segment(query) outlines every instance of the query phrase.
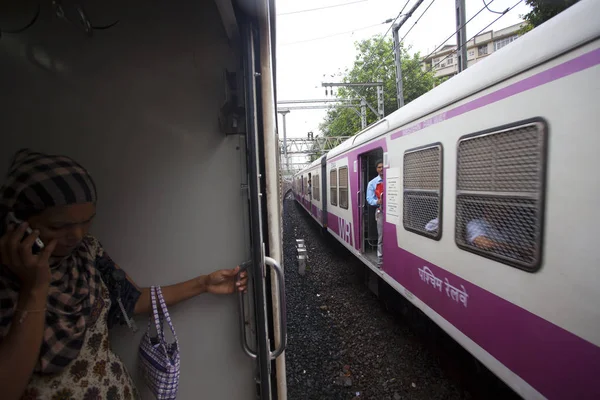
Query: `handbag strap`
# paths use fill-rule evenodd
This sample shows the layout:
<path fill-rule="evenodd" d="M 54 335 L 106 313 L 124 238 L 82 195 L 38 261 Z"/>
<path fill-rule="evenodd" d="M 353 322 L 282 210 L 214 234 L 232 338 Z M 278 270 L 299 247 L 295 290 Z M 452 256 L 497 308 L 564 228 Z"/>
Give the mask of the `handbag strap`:
<path fill-rule="evenodd" d="M 150 288 L 150 296 L 152 308 L 152 314 L 149 319 L 148 324 L 147 331 L 150 332 L 151 328 L 152 321 L 154 321 L 157 334 L 160 342 L 164 344 L 164 333 L 162 327 L 162 319 L 159 312 L 157 306 L 156 293 L 156 289 L 153 285 Z"/>
<path fill-rule="evenodd" d="M 168 311 L 166 303 L 162 294 L 162 291 L 160 287 L 156 287 L 156 292 L 157 298 L 160 303 L 161 308 L 163 314 L 172 333 L 174 338 L 174 340 L 178 348 L 178 341 L 177 336 Z M 164 332 L 161 332 L 163 341 L 165 340 L 164 336 Z"/>

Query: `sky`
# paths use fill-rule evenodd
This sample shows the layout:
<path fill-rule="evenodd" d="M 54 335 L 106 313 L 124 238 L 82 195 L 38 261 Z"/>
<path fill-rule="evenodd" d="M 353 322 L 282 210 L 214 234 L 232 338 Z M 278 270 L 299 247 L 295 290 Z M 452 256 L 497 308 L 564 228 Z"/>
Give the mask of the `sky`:
<path fill-rule="evenodd" d="M 392 24 L 383 24 L 384 20 L 396 18 L 407 0 L 277 0 L 276 6 L 277 20 L 277 101 L 288 100 L 321 99 L 326 98 L 321 82 L 339 82 L 339 77 L 331 75 L 351 67 L 356 55 L 355 42 L 379 34 L 385 34 Z M 440 45 L 452 34 L 452 38 L 447 43 L 456 45 L 456 22 L 454 14 L 455 0 L 433 0 L 433 4 L 405 39 L 405 44 L 412 46 L 412 51 L 426 55 Z M 325 117 L 325 110 L 293 110 L 287 117 L 287 137 L 305 137 L 310 130 L 318 134 L 318 125 Z M 520 4 L 487 29 L 498 30 L 522 21 L 521 16 L 530 10 L 522 0 Z M 467 25 L 467 38 L 470 38 L 499 16 L 485 9 Z M 432 0 L 425 0 L 399 31 L 401 39 L 425 10 Z M 519 0 L 485 0 L 492 11 L 502 11 L 515 5 Z M 467 21 L 485 6 L 482 0 L 466 0 Z M 418 0 L 409 0 L 405 14 Z M 298 12 L 311 9 L 341 5 L 344 6 L 325 8 L 314 11 Z M 279 114 L 280 137 L 282 133 L 282 118 Z"/>

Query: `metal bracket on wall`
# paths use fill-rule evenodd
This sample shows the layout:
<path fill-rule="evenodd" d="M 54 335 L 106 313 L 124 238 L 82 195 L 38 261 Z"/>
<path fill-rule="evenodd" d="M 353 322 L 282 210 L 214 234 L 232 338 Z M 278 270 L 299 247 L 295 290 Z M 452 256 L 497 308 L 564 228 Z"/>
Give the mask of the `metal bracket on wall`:
<path fill-rule="evenodd" d="M 238 74 L 235 72 L 231 72 L 226 69 L 224 74 L 225 82 L 225 101 L 219 112 L 219 124 L 221 132 L 227 135 L 246 134 L 245 117 L 245 108 L 241 102 L 242 96 L 240 96 L 239 89 Z"/>

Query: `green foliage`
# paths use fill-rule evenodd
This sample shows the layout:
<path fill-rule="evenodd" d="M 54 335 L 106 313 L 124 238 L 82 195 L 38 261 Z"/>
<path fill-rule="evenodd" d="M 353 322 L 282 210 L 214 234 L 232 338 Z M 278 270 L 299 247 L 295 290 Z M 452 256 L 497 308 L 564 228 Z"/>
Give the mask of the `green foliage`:
<path fill-rule="evenodd" d="M 339 73 L 342 82 L 353 83 L 383 81 L 384 85 L 385 116 L 398 109 L 396 94 L 395 67 L 393 52 L 393 42 L 391 38 L 382 40 L 380 35 L 356 43 L 357 56 L 351 69 L 347 69 L 344 73 Z M 406 48 L 401 47 L 404 101 L 405 105 L 433 88 L 438 82 L 433 73 L 423 71 L 419 53 L 410 56 Z M 360 115 L 352 108 L 334 107 L 328 111 L 324 121 L 319 126 L 321 133 L 327 136 L 352 136 L 361 130 Z M 335 97 L 342 99 L 353 99 L 356 103 L 360 103 L 360 95 L 363 95 L 372 106 L 377 110 L 377 89 L 373 87 L 344 88 L 340 86 Z M 373 124 L 378 117 L 368 108 L 367 115 L 367 125 Z"/>
<path fill-rule="evenodd" d="M 522 34 L 540 25 L 576 3 L 580 0 L 525 0 L 526 4 L 531 7 L 531 11 L 523 16 L 524 20 L 529 23 L 521 30 Z"/>

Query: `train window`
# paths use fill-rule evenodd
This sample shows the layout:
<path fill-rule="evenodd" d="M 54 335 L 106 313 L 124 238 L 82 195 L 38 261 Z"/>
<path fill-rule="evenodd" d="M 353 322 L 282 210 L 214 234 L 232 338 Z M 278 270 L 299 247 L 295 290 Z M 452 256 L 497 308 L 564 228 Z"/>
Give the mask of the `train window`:
<path fill-rule="evenodd" d="M 348 209 L 348 167 L 340 167 L 339 170 L 339 205 L 341 208 Z"/>
<path fill-rule="evenodd" d="M 319 176 L 318 174 L 314 174 L 312 179 L 313 181 L 313 190 L 312 188 L 313 194 L 313 198 L 318 201 L 320 201 L 320 185 Z"/>
<path fill-rule="evenodd" d="M 337 195 L 337 170 L 333 168 L 330 172 L 330 201 L 331 205 L 333 205 L 337 206 L 338 202 Z"/>
<path fill-rule="evenodd" d="M 441 239 L 441 231 L 442 165 L 442 147 L 440 143 L 406 151 L 404 155 L 403 166 L 403 225 L 406 230 L 437 240 Z"/>
<path fill-rule="evenodd" d="M 460 248 L 530 272 L 536 271 L 541 263 L 545 169 L 546 126 L 544 122 L 537 119 L 464 137 L 459 141 L 457 157 L 456 243 Z"/>

